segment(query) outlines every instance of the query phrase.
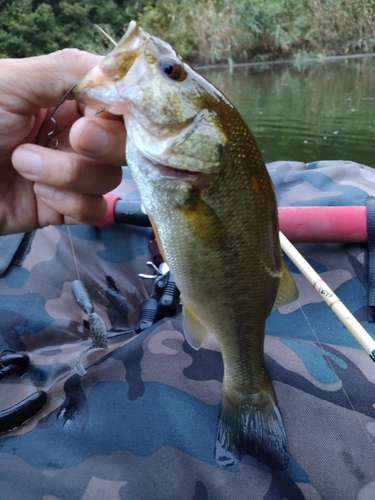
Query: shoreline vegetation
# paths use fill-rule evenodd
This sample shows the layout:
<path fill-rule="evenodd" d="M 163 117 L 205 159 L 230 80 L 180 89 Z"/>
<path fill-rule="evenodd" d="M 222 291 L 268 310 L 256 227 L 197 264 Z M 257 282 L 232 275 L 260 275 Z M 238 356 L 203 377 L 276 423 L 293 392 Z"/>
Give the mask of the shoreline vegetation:
<path fill-rule="evenodd" d="M 309 63 L 323 63 L 344 60 L 370 58 L 375 57 L 375 52 L 369 53 L 360 53 L 354 54 L 334 55 L 326 56 L 322 54 L 318 54 L 314 56 L 314 54 L 307 53 L 302 56 L 288 59 L 271 59 L 264 61 L 257 61 L 251 60 L 247 62 L 227 62 L 208 64 L 194 64 L 194 69 L 198 70 L 207 69 L 209 70 L 214 69 L 229 68 L 229 69 L 245 67 L 264 67 L 270 65 L 288 65 L 293 64 L 299 67 L 301 67 Z"/>
<path fill-rule="evenodd" d="M 12 1 L 0 0 L 1 17 L 0 22 L 0 57 L 25 57 L 42 54 L 67 47 L 74 47 L 103 54 L 112 49 L 112 45 L 93 27 L 98 23 L 114 40 L 119 40 L 130 20 L 134 19 L 147 31 L 167 41 L 189 62 L 199 65 L 228 65 L 232 67 L 237 64 L 292 60 L 299 62 L 311 59 L 324 60 L 336 56 L 367 54 L 375 52 L 375 0 L 194 0 L 152 0 L 82 0 L 71 2 L 64 0 L 16 0 Z"/>

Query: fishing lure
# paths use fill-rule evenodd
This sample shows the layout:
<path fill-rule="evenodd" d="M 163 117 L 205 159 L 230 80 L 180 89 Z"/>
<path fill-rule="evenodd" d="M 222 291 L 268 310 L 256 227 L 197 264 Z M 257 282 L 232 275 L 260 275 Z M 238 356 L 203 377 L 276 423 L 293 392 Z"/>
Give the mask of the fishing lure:
<path fill-rule="evenodd" d="M 0 355 L 0 380 L 6 376 L 16 373 L 21 370 L 23 373 L 29 364 L 29 356 L 24 353 L 18 353 L 12 350 L 3 350 Z"/>
<path fill-rule="evenodd" d="M 78 305 L 88 316 L 88 322 L 92 343 L 89 347 L 80 352 L 76 361 L 75 366 L 77 373 L 81 376 L 85 375 L 86 371 L 83 366 L 83 358 L 89 350 L 96 348 L 102 348 L 107 349 L 108 347 L 106 327 L 103 320 L 94 311 L 94 307 L 87 290 L 81 280 L 76 280 L 72 282 L 72 293 Z"/>
<path fill-rule="evenodd" d="M 47 400 L 47 393 L 41 390 L 32 394 L 18 403 L 0 412 L 0 432 L 5 432 L 16 428 L 22 425 L 26 422 L 42 409 Z"/>
<path fill-rule="evenodd" d="M 41 390 L 34 393 L 12 406 L 0 411 L 0 432 L 5 432 L 16 428 L 23 424 L 40 411 L 47 401 L 47 393 Z M 26 370 L 30 361 L 29 356 L 25 353 L 18 353 L 12 350 L 3 350 L 0 354 L 0 379 L 1 379 L 12 374 L 22 375 Z"/>
<path fill-rule="evenodd" d="M 138 274 L 141 279 L 151 279 L 155 280 L 152 294 L 143 301 L 139 319 L 134 329 L 136 333 L 140 333 L 151 326 L 160 319 L 164 317 L 170 317 L 176 314 L 179 303 L 180 292 L 166 263 L 162 261 L 158 267 L 152 262 L 147 262 L 148 266 L 156 271 L 156 275 Z"/>

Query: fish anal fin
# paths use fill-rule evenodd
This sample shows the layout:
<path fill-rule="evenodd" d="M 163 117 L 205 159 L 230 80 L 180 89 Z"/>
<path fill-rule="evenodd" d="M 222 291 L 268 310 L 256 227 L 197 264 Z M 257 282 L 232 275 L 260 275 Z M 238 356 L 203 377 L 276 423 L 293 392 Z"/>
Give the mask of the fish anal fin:
<path fill-rule="evenodd" d="M 203 324 L 193 309 L 187 304 L 183 303 L 183 327 L 184 335 L 186 339 L 190 346 L 197 350 L 199 349 L 210 332 L 208 328 Z"/>
<path fill-rule="evenodd" d="M 274 469 L 286 470 L 289 459 L 286 436 L 281 414 L 272 393 L 261 393 L 259 400 L 256 395 L 244 396 L 236 399 L 228 398 L 224 391 L 218 426 L 217 439 L 215 451 L 215 459 L 220 466 L 228 466 L 233 465 L 242 459 L 244 455 L 250 455 L 263 464 Z"/>
<path fill-rule="evenodd" d="M 272 311 L 297 299 L 299 294 L 294 281 L 290 273 L 287 268 L 283 259 L 280 272 L 281 274 L 277 295 L 274 304 Z"/>

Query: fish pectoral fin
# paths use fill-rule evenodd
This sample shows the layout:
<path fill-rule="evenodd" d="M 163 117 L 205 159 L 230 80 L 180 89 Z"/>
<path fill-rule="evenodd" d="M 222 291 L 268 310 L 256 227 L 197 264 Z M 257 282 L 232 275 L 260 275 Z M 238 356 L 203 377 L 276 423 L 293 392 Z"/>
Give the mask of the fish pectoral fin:
<path fill-rule="evenodd" d="M 193 309 L 187 305 L 183 303 L 183 329 L 185 337 L 190 346 L 197 350 L 199 349 L 210 332 L 206 326 L 202 323 Z"/>
<path fill-rule="evenodd" d="M 198 194 L 191 201 L 191 206 L 187 207 L 178 207 L 178 208 L 184 216 L 189 229 L 193 232 L 195 238 L 206 247 L 211 248 L 216 251 L 220 251 L 227 246 L 228 234 L 224 225 L 215 212 Z"/>
<path fill-rule="evenodd" d="M 282 275 L 279 283 L 277 295 L 274 303 L 273 310 L 277 309 L 283 305 L 287 304 L 297 299 L 299 294 L 294 281 L 292 277 L 285 264 L 284 260 L 282 260 L 281 270 L 280 271 Z"/>

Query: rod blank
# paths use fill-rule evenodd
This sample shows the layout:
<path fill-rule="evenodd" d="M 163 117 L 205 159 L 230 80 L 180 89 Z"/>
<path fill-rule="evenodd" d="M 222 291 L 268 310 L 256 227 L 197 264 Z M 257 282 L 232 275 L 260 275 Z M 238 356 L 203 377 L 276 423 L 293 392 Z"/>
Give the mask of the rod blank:
<path fill-rule="evenodd" d="M 285 236 L 282 232 L 279 232 L 281 248 L 312 285 L 322 298 L 345 326 L 373 361 L 375 361 L 375 341 L 350 312 L 337 296 L 308 263 L 298 251 Z"/>

